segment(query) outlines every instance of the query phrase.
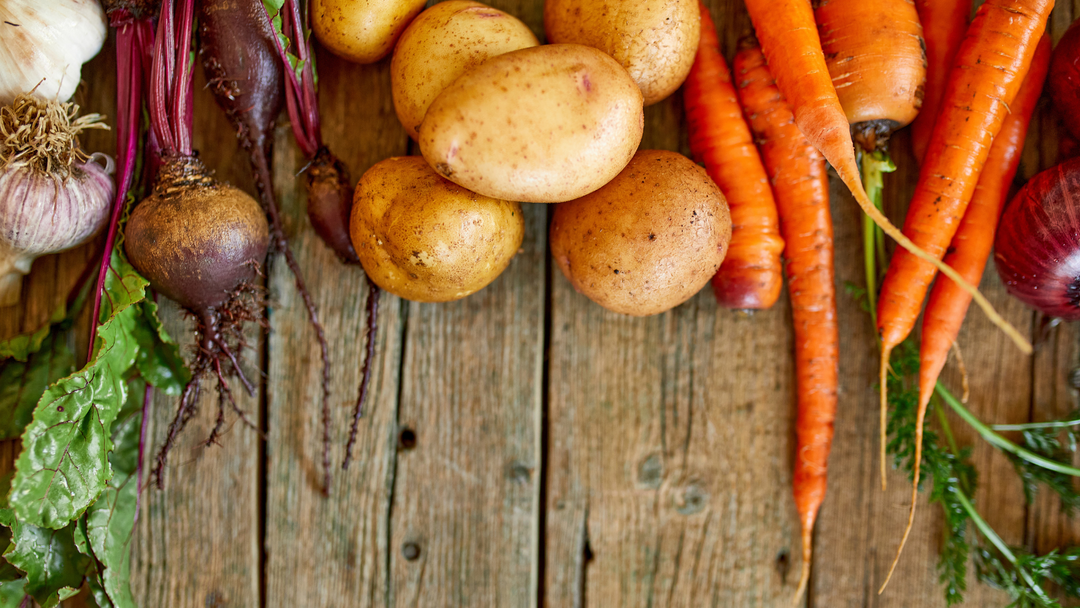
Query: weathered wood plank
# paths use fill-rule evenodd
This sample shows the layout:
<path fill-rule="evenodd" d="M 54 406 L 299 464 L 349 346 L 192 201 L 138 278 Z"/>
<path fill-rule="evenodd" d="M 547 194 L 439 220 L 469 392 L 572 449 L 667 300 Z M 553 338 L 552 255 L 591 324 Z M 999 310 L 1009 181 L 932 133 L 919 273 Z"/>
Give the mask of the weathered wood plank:
<path fill-rule="evenodd" d="M 404 341 L 401 396 L 398 419 L 402 433 L 412 432 L 413 441 L 402 440 L 397 462 L 391 523 L 390 603 L 399 606 L 532 606 L 537 601 L 539 539 L 537 535 L 542 478 L 541 431 L 547 225 L 548 205 L 522 205 L 527 230 L 521 250 L 501 276 L 484 289 L 461 301 L 444 304 L 409 304 Z M 542 3 L 536 0 L 498 0 L 487 3 L 518 17 L 541 33 Z"/>
<path fill-rule="evenodd" d="M 203 382 L 198 415 L 191 421 L 171 453 L 164 491 L 145 488 L 133 547 L 132 590 L 141 606 L 259 606 L 260 568 L 259 490 L 260 486 L 259 435 L 230 416 L 231 425 L 218 446 L 202 447 L 213 425 L 217 410 L 216 381 L 208 377 Z M 241 153 L 233 129 L 204 86 L 201 68 L 196 68 L 194 123 L 194 146 L 207 166 L 217 171 L 216 177 L 255 195 L 246 154 Z M 177 408 L 177 398 L 159 394 L 154 397 L 148 432 L 147 458 L 156 454 Z M 160 300 L 162 320 L 170 334 L 182 344 L 185 355 L 191 356 L 192 326 L 178 306 L 164 298 Z M 248 378 L 260 379 L 263 332 L 254 326 L 247 328 L 246 337 L 252 347 L 243 353 L 242 366 Z M 250 398 L 234 380 L 233 389 L 238 405 L 254 420 L 260 420 L 262 388 Z"/>
<path fill-rule="evenodd" d="M 368 290 L 361 267 L 344 267 L 313 232 L 306 215 L 306 195 L 298 173 L 306 162 L 294 142 L 291 128 L 285 123 L 276 130 L 275 186 L 281 201 L 287 235 L 319 312 L 327 336 L 332 370 L 332 496 L 322 497 L 321 354 L 292 274 L 283 263 L 275 263 L 269 278 L 273 329 L 269 339 L 268 386 L 268 440 L 266 468 L 266 606 L 381 606 L 387 602 L 389 519 L 397 437 L 396 427 L 402 321 L 400 301 L 384 295 L 381 305 L 372 380 L 365 418 L 360 422 L 353 462 L 347 472 L 340 469 L 363 364 Z M 376 161 L 406 152 L 407 136 L 396 123 L 389 90 L 388 61 L 370 66 L 351 65 L 325 52 L 317 57 L 321 73 L 335 75 L 321 79 L 321 113 L 325 142 L 353 170 L 353 180 Z"/>
<path fill-rule="evenodd" d="M 709 288 L 675 310 L 655 317 L 635 319 L 609 313 L 576 293 L 560 272 L 554 270 L 549 382 L 547 499 L 546 503 L 545 606 L 754 606 L 787 605 L 796 581 L 792 553 L 798 545 L 798 526 L 790 491 L 794 412 L 792 342 L 786 297 L 773 309 L 748 318 L 717 308 Z M 681 94 L 647 110 L 646 133 L 642 148 L 676 149 L 686 153 Z M 710 3 L 725 45 L 732 48 L 749 21 L 735 3 Z"/>

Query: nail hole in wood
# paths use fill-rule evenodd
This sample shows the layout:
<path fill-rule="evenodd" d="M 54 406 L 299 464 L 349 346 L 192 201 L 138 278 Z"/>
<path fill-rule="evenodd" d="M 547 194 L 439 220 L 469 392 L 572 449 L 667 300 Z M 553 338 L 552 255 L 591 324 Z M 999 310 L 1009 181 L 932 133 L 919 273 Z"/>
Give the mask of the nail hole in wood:
<path fill-rule="evenodd" d="M 420 549 L 419 545 L 413 542 L 409 542 L 403 545 L 402 551 L 403 557 L 408 561 L 416 561 L 420 556 Z"/>
<path fill-rule="evenodd" d="M 415 448 L 417 439 L 415 431 L 407 427 L 402 429 L 399 435 L 399 449 L 404 450 L 410 450 Z"/>
<path fill-rule="evenodd" d="M 783 549 L 776 555 L 776 563 L 775 565 L 778 573 L 782 581 L 786 580 L 786 578 L 790 565 L 790 554 L 787 549 Z"/>

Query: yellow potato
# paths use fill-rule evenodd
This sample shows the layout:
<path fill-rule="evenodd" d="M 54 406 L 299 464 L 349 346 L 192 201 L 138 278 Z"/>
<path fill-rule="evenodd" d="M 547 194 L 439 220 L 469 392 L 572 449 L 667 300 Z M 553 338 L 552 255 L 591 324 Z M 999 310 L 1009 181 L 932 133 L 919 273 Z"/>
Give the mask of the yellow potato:
<path fill-rule="evenodd" d="M 547 39 L 553 43 L 577 43 L 595 47 L 611 55 L 626 68 L 642 90 L 645 105 L 651 105 L 667 97 L 681 85 L 693 64 L 700 36 L 700 14 L 698 0 L 550 0 L 545 0 L 544 20 Z"/>
<path fill-rule="evenodd" d="M 522 243 L 524 231 L 523 217 L 518 203 L 484 197 L 464 189 L 438 176 L 421 157 L 397 157 L 384 160 L 371 167 L 361 178 L 355 190 L 350 226 L 352 242 L 366 273 L 379 287 L 406 299 L 424 302 L 440 302 L 460 299 L 488 285 L 506 268 Z"/>
<path fill-rule="evenodd" d="M 375 62 L 389 54 L 398 38 L 409 24 L 424 8 L 426 0 L 311 0 L 310 11 L 314 33 L 321 44 L 336 55 L 353 62 L 364 64 Z"/>
<path fill-rule="evenodd" d="M 556 207 L 550 231 L 551 250 L 557 264 L 574 288 L 607 309 L 627 315 L 642 316 L 661 313 L 689 299 L 708 283 L 725 257 L 731 234 L 731 222 L 727 203 L 719 189 L 700 166 L 674 151 L 639 151 L 625 169 L 611 182 L 596 192 Z"/>
<path fill-rule="evenodd" d="M 424 158 L 443 176 L 468 189 L 495 198 L 525 202 L 560 202 L 577 198 L 606 184 L 629 162 L 643 135 L 642 95 L 625 70 L 609 56 L 594 48 L 569 44 L 532 47 L 492 57 L 460 76 L 433 101 L 421 125 L 419 143 Z"/>
<path fill-rule="evenodd" d="M 394 105 L 399 119 L 412 139 L 418 139 L 419 126 L 430 104 L 443 89 L 470 68 L 490 57 L 518 49 L 536 46 L 539 42 L 528 26 L 509 14 L 470 0 L 449 0 L 434 5 L 423 12 L 411 23 L 397 42 L 391 64 L 391 80 Z"/>

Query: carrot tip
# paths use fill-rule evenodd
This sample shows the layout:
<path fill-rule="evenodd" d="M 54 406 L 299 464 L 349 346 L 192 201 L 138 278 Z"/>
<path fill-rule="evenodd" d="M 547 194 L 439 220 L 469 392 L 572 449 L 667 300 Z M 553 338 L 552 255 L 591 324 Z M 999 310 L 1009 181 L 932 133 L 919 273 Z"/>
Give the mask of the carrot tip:
<path fill-rule="evenodd" d="M 792 600 L 792 606 L 798 606 L 807 590 L 810 576 L 812 549 L 812 528 L 808 527 L 804 525 L 802 532 L 802 540 L 803 548 L 801 572 L 797 589 Z"/>
<path fill-rule="evenodd" d="M 880 465 L 882 491 L 887 490 L 887 482 L 886 478 L 887 474 L 887 455 L 886 451 L 887 443 L 887 374 L 892 346 L 883 345 L 882 350 L 879 374 L 880 392 Z"/>

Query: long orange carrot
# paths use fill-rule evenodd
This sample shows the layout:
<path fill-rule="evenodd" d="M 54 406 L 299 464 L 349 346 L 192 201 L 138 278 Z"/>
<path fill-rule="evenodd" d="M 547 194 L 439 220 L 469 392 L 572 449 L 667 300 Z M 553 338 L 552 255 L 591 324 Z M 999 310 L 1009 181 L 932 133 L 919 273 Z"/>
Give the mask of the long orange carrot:
<path fill-rule="evenodd" d="M 954 235 L 974 190 L 991 146 L 1027 72 L 1055 0 L 987 0 L 979 9 L 961 45 L 932 135 L 917 187 L 906 217 L 904 233 L 936 260 L 941 259 Z M 935 266 L 899 248 L 891 259 L 879 296 L 877 320 L 882 342 L 879 375 L 882 417 L 886 409 L 886 375 L 890 352 L 907 337 L 916 322 L 928 287 L 935 274 Z M 965 288 L 970 282 L 950 274 L 950 278 Z"/>
<path fill-rule="evenodd" d="M 740 309 L 762 309 L 771 307 L 778 299 L 782 284 L 780 255 L 785 245 L 779 234 L 776 205 L 759 155 L 738 103 L 728 67 L 720 52 L 716 29 L 707 7 L 700 3 L 701 34 L 694 64 L 684 84 L 684 100 L 689 129 L 689 143 L 693 156 L 704 164 L 707 172 L 727 198 L 732 218 L 732 235 L 727 255 L 711 283 L 718 301 L 724 307 Z"/>
<path fill-rule="evenodd" d="M 926 82 L 923 91 L 922 107 L 918 116 L 912 124 L 911 137 L 913 152 L 918 162 L 922 163 L 941 104 L 941 99 L 958 49 L 966 31 L 972 7 L 972 0 L 915 0 L 915 4 L 923 29 L 927 67 Z"/>
<path fill-rule="evenodd" d="M 974 193 L 944 261 L 974 284 L 980 280 L 993 245 L 995 231 L 1013 179 L 1017 171 L 1026 136 L 1028 124 L 1039 99 L 1047 73 L 1051 54 L 1051 38 L 1044 34 L 1036 49 L 1031 65 L 998 135 L 994 140 Z M 927 406 L 950 349 L 958 335 L 971 298 L 947 278 L 941 278 L 935 283 L 928 299 L 923 321 L 920 351 L 919 392 L 915 438 L 912 496 L 908 521 L 896 556 L 889 572 L 890 577 L 903 549 L 913 524 L 917 501 L 924 423 Z"/>
<path fill-rule="evenodd" d="M 739 96 L 762 154 L 776 199 L 785 244 L 786 269 L 794 328 L 797 393 L 797 441 L 793 488 L 796 506 L 800 517 L 802 544 L 802 568 L 796 600 L 804 593 L 809 579 L 812 550 L 812 533 L 816 517 L 825 496 L 827 461 L 832 441 L 838 386 L 838 332 L 833 265 L 833 238 L 825 159 L 806 139 L 797 127 L 790 107 L 780 94 L 756 41 L 742 45 L 734 60 Z"/>
<path fill-rule="evenodd" d="M 997 313 L 983 295 L 940 261 L 941 254 L 929 255 L 895 227 L 870 200 L 862 186 L 847 119 L 837 97 L 827 69 L 809 0 L 745 0 L 746 7 L 756 30 L 764 54 L 776 79 L 778 88 L 792 106 L 796 122 L 803 134 L 828 160 L 852 193 L 861 208 L 883 231 L 914 256 L 935 266 L 969 292 L 991 320 L 1004 331 L 1027 353 L 1032 349 L 1027 340 Z"/>

